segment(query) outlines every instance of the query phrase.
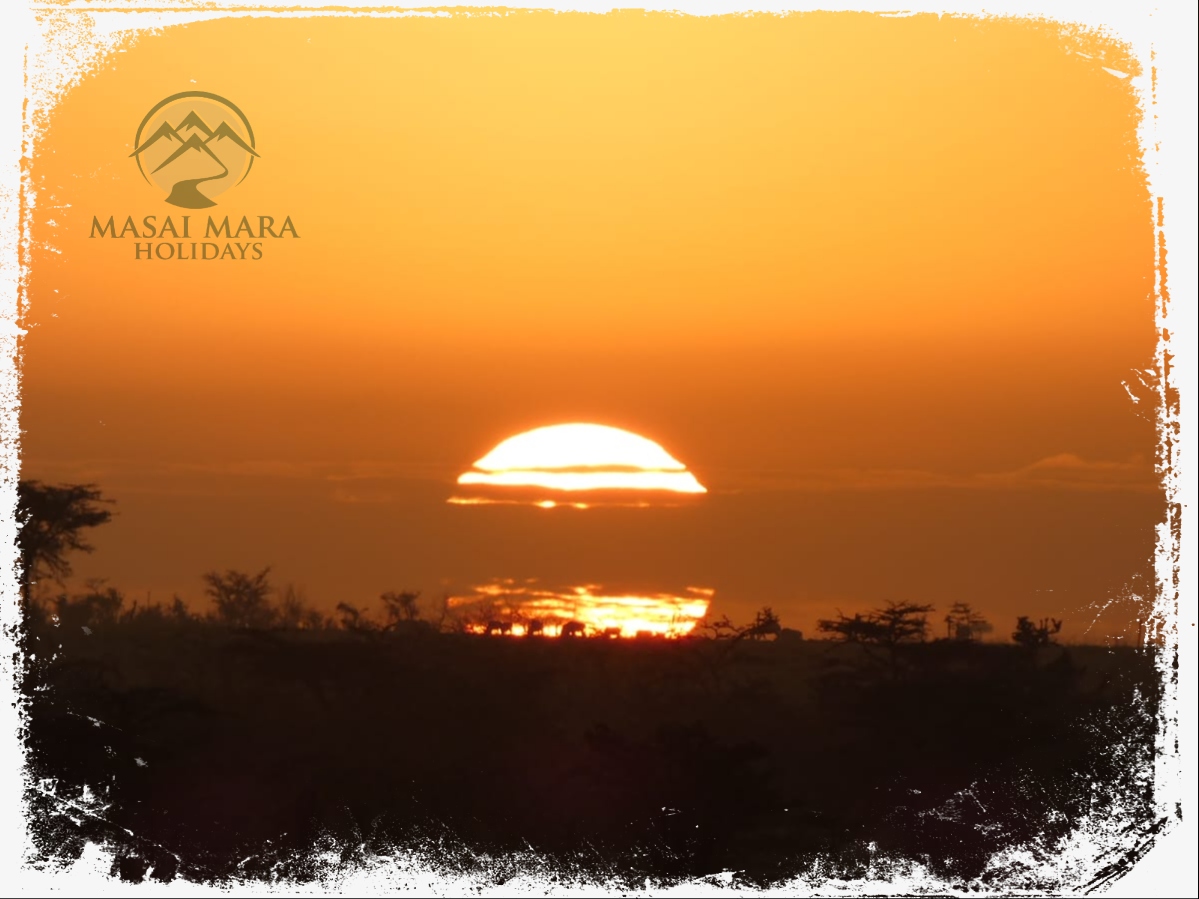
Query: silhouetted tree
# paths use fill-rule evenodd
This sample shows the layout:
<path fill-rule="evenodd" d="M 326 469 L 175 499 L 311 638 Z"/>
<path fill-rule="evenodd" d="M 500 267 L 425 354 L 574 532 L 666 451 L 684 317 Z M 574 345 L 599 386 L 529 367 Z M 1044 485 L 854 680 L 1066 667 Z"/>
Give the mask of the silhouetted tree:
<path fill-rule="evenodd" d="M 450 601 L 451 597 L 448 593 L 443 593 L 439 599 L 435 611 L 429 617 L 435 630 L 441 632 L 457 630 Z"/>
<path fill-rule="evenodd" d="M 717 619 L 705 618 L 698 622 L 694 631 L 717 640 L 728 639 L 735 643 L 743 639 L 761 639 L 770 635 L 778 635 L 782 629 L 779 617 L 770 607 L 762 607 L 755 615 L 754 621 L 744 625 L 735 625 L 728 616 L 724 615 Z"/>
<path fill-rule="evenodd" d="M 208 572 L 202 576 L 206 586 L 205 592 L 213 601 L 216 607 L 215 614 L 217 621 L 230 627 L 249 628 L 267 628 L 274 624 L 277 618 L 277 611 L 271 604 L 269 599 L 272 589 L 267 577 L 270 571 L 269 567 L 254 575 L 234 570 L 228 570 L 222 574 L 217 572 Z"/>
<path fill-rule="evenodd" d="M 992 626 L 967 603 L 961 602 L 955 602 L 944 619 L 947 626 L 947 638 L 962 641 L 972 641 L 993 630 Z"/>
<path fill-rule="evenodd" d="M 740 629 L 726 614 L 718 618 L 705 617 L 699 621 L 693 631 L 714 640 L 731 639 L 737 635 Z"/>
<path fill-rule="evenodd" d="M 340 616 L 340 625 L 343 629 L 356 632 L 369 632 L 378 630 L 378 624 L 369 617 L 369 613 L 348 603 L 340 602 L 336 608 Z"/>
<path fill-rule="evenodd" d="M 1053 642 L 1052 636 L 1060 632 L 1062 625 L 1062 620 L 1048 618 L 1042 619 L 1036 626 L 1027 616 L 1020 616 L 1017 621 L 1016 629 L 1012 635 L 1013 641 L 1028 649 L 1049 645 Z"/>
<path fill-rule="evenodd" d="M 892 647 L 904 643 L 926 640 L 928 629 L 927 615 L 933 611 L 934 606 L 907 602 L 888 602 L 884 608 L 873 610 L 865 615 L 856 614 L 851 618 L 839 612 L 837 618 L 818 621 L 817 630 L 831 634 L 846 642 L 854 642 Z"/>
<path fill-rule="evenodd" d="M 60 625 L 72 629 L 83 627 L 89 630 L 113 625 L 118 621 L 125 597 L 115 588 L 102 586 L 102 582 L 91 582 L 87 593 L 77 597 L 58 596 L 55 601 L 55 612 Z"/>
<path fill-rule="evenodd" d="M 191 620 L 192 616 L 189 609 L 180 597 L 176 595 L 173 598 L 169 611 L 170 617 L 177 622 L 185 622 Z"/>
<path fill-rule="evenodd" d="M 777 636 L 782 629 L 779 617 L 771 607 L 763 607 L 755 614 L 755 618 L 752 624 L 742 632 L 740 636 L 752 639 L 762 639 L 767 636 Z"/>
<path fill-rule="evenodd" d="M 882 625 L 871 616 L 858 613 L 850 617 L 838 611 L 836 619 L 822 619 L 817 621 L 817 630 L 843 642 L 851 643 L 872 644 L 883 642 L 884 632 Z"/>
<path fill-rule="evenodd" d="M 934 606 L 907 602 L 888 602 L 885 608 L 872 613 L 883 629 L 885 643 L 892 646 L 907 642 L 922 642 L 927 638 L 928 628 L 927 615 L 933 611 Z"/>
<path fill-rule="evenodd" d="M 419 619 L 420 615 L 418 604 L 420 592 L 404 590 L 399 592 L 389 591 L 382 594 L 380 598 L 383 604 L 386 619 L 385 629 L 394 630 L 413 623 Z"/>
<path fill-rule="evenodd" d="M 488 625 L 493 621 L 510 621 L 512 617 L 511 609 L 503 603 L 490 599 L 474 602 L 456 608 L 450 611 L 448 597 L 443 615 L 442 629 L 456 631 L 462 633 L 475 633 L 486 632 Z"/>
<path fill-rule="evenodd" d="M 893 677 L 899 674 L 899 649 L 904 644 L 922 642 L 927 638 L 928 628 L 927 615 L 933 611 L 933 605 L 888 601 L 884 608 L 873 610 L 865 615 L 856 614 L 851 618 L 839 612 L 836 619 L 819 620 L 817 626 L 818 631 L 830 634 L 844 642 L 858 643 L 867 648 L 882 647 L 887 651 Z"/>
<path fill-rule="evenodd" d="M 695 651 L 690 654 L 690 664 L 695 666 L 697 677 L 707 690 L 714 694 L 723 692 L 735 677 L 737 650 L 742 640 L 759 640 L 771 635 L 777 638 L 787 629 L 782 628 L 780 618 L 771 607 L 763 607 L 757 611 L 752 622 L 740 625 L 733 623 L 727 614 L 717 618 L 706 616 L 697 623 L 687 636 L 703 639 L 695 644 Z"/>
<path fill-rule="evenodd" d="M 291 583 L 284 587 L 278 603 L 276 617 L 278 625 L 285 628 L 314 630 L 323 627 L 324 619 L 320 612 L 309 605 L 302 592 Z"/>
<path fill-rule="evenodd" d="M 30 586 L 45 574 L 60 582 L 72 573 L 67 557 L 71 551 L 91 552 L 94 548 L 83 539 L 82 531 L 109 522 L 113 513 L 100 504 L 110 503 L 93 484 L 47 485 L 35 480 L 23 480 L 18 483 L 17 520 L 20 525 L 17 540 L 22 565 L 21 584 L 23 592 L 28 599 Z"/>

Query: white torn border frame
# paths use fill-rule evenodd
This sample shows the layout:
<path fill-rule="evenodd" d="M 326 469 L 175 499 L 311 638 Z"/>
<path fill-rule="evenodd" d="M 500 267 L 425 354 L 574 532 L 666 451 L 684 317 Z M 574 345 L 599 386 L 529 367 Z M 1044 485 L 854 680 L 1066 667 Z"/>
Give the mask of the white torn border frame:
<path fill-rule="evenodd" d="M 1104 32 L 1131 45 L 1144 73 L 1132 79 L 1143 109 L 1140 140 L 1151 193 L 1158 256 L 1155 289 L 1160 340 L 1156 362 L 1169 376 L 1158 384 L 1159 468 L 1167 484 L 1169 511 L 1157 539 L 1158 599 L 1154 622 L 1174 652 L 1166 654 L 1161 674 L 1167 687 L 1156 775 L 1160 815 L 1169 823 L 1156 845 L 1127 876 L 1106 888 L 1108 895 L 1195 896 L 1195 738 L 1196 590 L 1194 582 L 1194 476 L 1187 463 L 1183 410 L 1195 397 L 1196 100 L 1195 91 L 1196 10 L 1193 4 L 1048 0 L 1038 2 L 927 2 L 907 10 L 872 2 L 691 0 L 664 4 L 650 1 L 638 8 L 695 15 L 816 10 L 1038 17 Z M 6 693 L 0 728 L 0 808 L 4 817 L 0 861 L 5 887 L 23 892 L 92 895 L 145 891 L 110 879 L 112 859 L 102 847 L 92 845 L 71 871 L 35 871 L 25 865 L 27 846 L 20 712 L 14 677 L 19 663 L 13 640 L 18 621 L 14 509 L 20 461 L 19 320 L 26 285 L 31 211 L 37 201 L 28 169 L 34 147 L 52 109 L 68 90 L 133 41 L 172 25 L 225 17 L 393 17 L 452 13 L 363 0 L 117 0 L 5 0 L 0 12 L 0 510 L 0 622 L 5 642 L 0 680 Z M 350 871 L 343 867 L 326 883 L 306 887 L 244 883 L 239 893 L 378 893 L 399 889 L 432 895 L 607 895 L 613 885 L 559 878 L 551 884 L 545 861 L 530 857 L 521 878 L 499 886 L 441 877 L 415 858 L 379 858 Z M 774 892 L 791 895 L 897 895 L 957 893 L 924 870 L 880 870 L 857 882 L 802 880 Z M 1053 859 L 1063 893 L 1080 892 L 1095 873 L 1093 858 L 1114 844 L 1099 823 L 1078 833 Z M 688 884 L 645 884 L 644 895 L 728 895 L 731 877 L 718 875 Z M 509 6 L 600 13 L 624 7 L 595 0 L 555 1 Z M 212 894 L 222 888 L 175 882 L 159 891 Z M 455 0 L 456 14 L 469 15 L 471 7 L 497 13 L 496 5 Z"/>

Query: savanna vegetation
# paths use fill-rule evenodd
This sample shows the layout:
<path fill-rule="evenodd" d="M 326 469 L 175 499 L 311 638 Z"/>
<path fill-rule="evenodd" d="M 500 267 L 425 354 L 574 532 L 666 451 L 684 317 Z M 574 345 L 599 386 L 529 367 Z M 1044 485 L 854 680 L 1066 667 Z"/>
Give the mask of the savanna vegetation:
<path fill-rule="evenodd" d="M 378 616 L 343 603 L 332 617 L 319 613 L 293 588 L 275 588 L 268 570 L 203 574 L 211 609 L 202 615 L 181 603 L 140 605 L 101 583 L 76 596 L 47 591 L 45 581 L 69 573 L 69 553 L 87 550 L 86 531 L 108 520 L 108 508 L 93 487 L 52 488 L 23 483 L 21 505 L 30 796 L 37 847 L 47 861 L 71 859 L 91 840 L 118 849 L 117 874 L 128 879 L 315 878 L 331 856 L 348 862 L 416 847 L 446 867 L 505 877 L 499 857 L 532 850 L 575 872 L 593 872 L 633 883 L 733 871 L 745 882 L 768 883 L 801 872 L 822 858 L 827 872 L 851 876 L 881 859 L 913 860 L 964 884 L 1012 877 L 992 861 L 1007 848 L 1052 845 L 1086 821 L 1119 810 L 1150 829 L 1158 680 L 1150 650 L 1057 646 L 1058 622 L 1020 618 L 1007 641 L 983 642 L 990 626 L 966 604 L 953 605 L 939 622 L 928 604 L 904 602 L 819 622 L 819 640 L 803 640 L 767 608 L 746 624 L 710 619 L 688 640 L 630 640 L 493 637 L 463 632 L 468 621 L 410 589 L 383 594 Z"/>

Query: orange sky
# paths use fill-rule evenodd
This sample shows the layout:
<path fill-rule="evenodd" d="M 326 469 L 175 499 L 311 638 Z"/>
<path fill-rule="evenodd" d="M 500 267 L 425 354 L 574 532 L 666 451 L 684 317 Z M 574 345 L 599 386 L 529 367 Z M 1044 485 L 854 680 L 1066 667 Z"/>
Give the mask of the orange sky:
<path fill-rule="evenodd" d="M 1154 361 L 1150 203 L 1135 139 L 1137 108 L 1128 82 L 1105 70 L 1137 71 L 1119 48 L 1030 23 L 847 14 L 700 18 L 627 12 L 603 16 L 520 13 L 494 18 L 235 20 L 202 23 L 143 37 L 65 97 L 39 147 L 33 171 L 38 200 L 23 373 L 25 474 L 52 480 L 93 479 L 118 500 L 119 515 L 78 570 L 138 592 L 199 598 L 202 570 L 269 565 L 327 607 L 406 584 L 429 591 L 504 576 L 712 585 L 734 618 L 768 602 L 806 631 L 817 614 L 892 598 L 973 599 L 1004 628 L 1015 614 L 1065 614 L 1079 635 L 1088 611 L 1147 574 L 1162 501 L 1152 474 L 1155 432 L 1120 384 Z M 137 123 L 158 100 L 181 90 L 208 90 L 232 99 L 252 122 L 261 156 L 246 181 L 221 196 L 213 214 L 290 216 L 301 238 L 267 241 L 260 261 L 135 261 L 132 240 L 87 239 L 92 216 L 180 215 L 128 160 Z M 659 441 L 712 491 L 701 509 L 580 513 L 547 529 L 544 510 L 446 508 L 455 476 L 504 437 L 540 424 L 591 420 L 627 428 Z"/>

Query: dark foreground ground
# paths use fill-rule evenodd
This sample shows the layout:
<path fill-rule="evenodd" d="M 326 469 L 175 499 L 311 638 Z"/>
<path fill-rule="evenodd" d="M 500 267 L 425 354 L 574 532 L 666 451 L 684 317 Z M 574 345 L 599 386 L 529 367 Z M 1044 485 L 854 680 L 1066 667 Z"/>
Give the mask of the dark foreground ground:
<path fill-rule="evenodd" d="M 312 849 L 318 844 L 346 854 L 394 851 L 397 846 L 440 846 L 442 864 L 466 872 L 480 855 L 535 850 L 573 871 L 625 878 L 631 883 L 736 870 L 747 882 L 764 883 L 795 873 L 821 855 L 838 872 L 852 876 L 873 857 L 916 859 L 946 878 L 975 880 L 997 850 L 1067 835 L 1082 819 L 1132 804 L 1150 815 L 1157 679 L 1149 652 L 1050 646 L 1032 654 L 1015 646 L 932 643 L 905 648 L 896 658 L 823 642 L 621 641 L 480 637 L 419 632 L 366 636 L 343 632 L 235 632 L 200 623 L 115 624 L 93 628 L 43 623 L 30 627 L 28 693 L 31 794 L 36 844 L 46 860 L 70 860 L 91 840 L 119 848 L 118 874 L 128 878 L 310 877 L 319 873 Z"/>

